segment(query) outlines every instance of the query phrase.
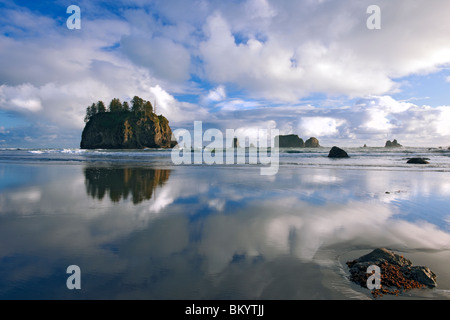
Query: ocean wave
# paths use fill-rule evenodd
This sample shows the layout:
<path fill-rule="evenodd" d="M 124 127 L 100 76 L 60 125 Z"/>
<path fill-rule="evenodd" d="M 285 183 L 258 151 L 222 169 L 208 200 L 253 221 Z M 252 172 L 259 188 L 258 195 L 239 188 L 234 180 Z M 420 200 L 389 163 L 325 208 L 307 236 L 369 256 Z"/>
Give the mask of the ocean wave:
<path fill-rule="evenodd" d="M 388 149 L 384 148 L 345 148 L 351 159 L 328 159 L 328 148 L 323 147 L 315 149 L 281 149 L 279 155 L 279 167 L 288 166 L 330 168 L 386 169 L 409 170 L 437 170 L 450 171 L 450 151 L 441 149 L 413 148 Z M 0 149 L 0 161 L 12 161 L 17 162 L 26 161 L 53 162 L 57 161 L 66 162 L 111 162 L 124 164 L 131 163 L 153 164 L 170 166 L 174 166 L 171 156 L 172 150 L 166 149 L 122 150 L 103 149 L 89 150 L 74 148 L 68 148 Z M 407 160 L 413 157 L 430 158 L 429 165 L 407 165 Z M 246 155 L 246 161 L 245 166 L 252 166 L 248 161 L 248 157 L 255 154 L 255 150 L 247 150 Z M 203 150 L 195 150 L 192 155 L 196 154 Z M 211 152 L 211 150 L 204 150 L 204 152 Z"/>

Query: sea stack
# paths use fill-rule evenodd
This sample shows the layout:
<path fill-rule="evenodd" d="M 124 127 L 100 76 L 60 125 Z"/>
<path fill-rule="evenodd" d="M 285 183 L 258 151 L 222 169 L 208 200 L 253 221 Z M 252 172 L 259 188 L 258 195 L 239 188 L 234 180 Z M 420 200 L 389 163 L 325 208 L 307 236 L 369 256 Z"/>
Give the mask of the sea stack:
<path fill-rule="evenodd" d="M 392 142 L 389 140 L 386 142 L 385 147 L 388 148 L 393 148 L 402 147 L 402 145 L 398 143 L 398 142 L 395 138 Z"/>
<path fill-rule="evenodd" d="M 316 148 L 320 147 L 318 138 L 312 137 L 305 142 L 305 147 L 308 148 Z"/>
<path fill-rule="evenodd" d="M 108 111 L 102 101 L 93 104 L 87 108 L 85 120 L 86 124 L 81 137 L 80 149 L 134 149 L 157 148 L 172 148 L 177 145 L 172 133 L 168 119 L 161 115 L 156 115 L 153 111 L 152 104 L 136 96 L 133 99 L 133 106 L 130 111 L 129 104 L 122 104 L 118 98 L 111 101 Z"/>
<path fill-rule="evenodd" d="M 289 135 L 281 135 L 276 137 L 275 142 L 277 147 L 284 148 L 304 148 L 305 146 L 304 140 L 298 137 L 300 136 L 293 134 Z"/>
<path fill-rule="evenodd" d="M 235 137 L 233 141 L 233 148 L 240 148 L 240 144 L 238 138 Z"/>
<path fill-rule="evenodd" d="M 167 119 L 162 116 L 157 116 L 154 114 L 148 117 L 137 117 L 130 112 L 118 114 L 106 112 L 93 116 L 83 130 L 80 146 L 81 149 L 133 149 L 156 148 L 172 148 L 177 144 L 172 139 L 172 132 Z"/>
<path fill-rule="evenodd" d="M 335 146 L 330 150 L 328 157 L 331 158 L 350 158 L 346 151 L 345 151 L 342 149 Z"/>

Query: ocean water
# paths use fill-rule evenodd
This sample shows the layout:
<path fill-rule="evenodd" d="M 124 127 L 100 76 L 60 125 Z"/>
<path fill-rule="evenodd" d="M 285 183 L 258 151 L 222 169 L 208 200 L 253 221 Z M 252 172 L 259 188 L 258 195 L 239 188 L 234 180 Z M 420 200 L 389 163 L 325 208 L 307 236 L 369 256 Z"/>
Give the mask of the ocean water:
<path fill-rule="evenodd" d="M 378 247 L 388 248 L 407 257 L 416 265 L 426 265 L 437 274 L 438 288 L 409 291 L 399 297 L 387 296 L 382 299 L 450 299 L 450 150 L 418 148 L 347 148 L 350 159 L 331 160 L 327 156 L 329 149 L 281 149 L 279 156 L 279 167 L 275 175 L 261 175 L 261 164 L 220 165 L 192 164 L 175 165 L 168 150 L 0 149 L 0 299 L 176 299 L 197 300 L 258 299 L 267 300 L 372 299 L 370 291 L 350 283 L 346 263 Z M 67 268 L 73 265 L 79 266 L 81 289 L 69 290 Z M 429 158 L 429 165 L 408 165 L 406 159 L 417 156 Z"/>

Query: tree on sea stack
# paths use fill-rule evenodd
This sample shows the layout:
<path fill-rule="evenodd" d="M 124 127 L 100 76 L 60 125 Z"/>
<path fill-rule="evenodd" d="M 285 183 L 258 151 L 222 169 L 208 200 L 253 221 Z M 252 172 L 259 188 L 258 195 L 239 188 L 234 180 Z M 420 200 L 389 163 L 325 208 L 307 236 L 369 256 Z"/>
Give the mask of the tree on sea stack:
<path fill-rule="evenodd" d="M 141 98 L 137 96 L 134 96 L 131 102 L 132 106 L 132 110 L 130 110 L 136 114 L 137 114 L 143 111 L 144 109 L 144 100 Z"/>
<path fill-rule="evenodd" d="M 97 114 L 107 112 L 106 108 L 103 102 L 101 101 L 99 101 L 95 104 L 94 102 L 92 105 L 88 106 L 86 110 L 86 114 L 84 120 L 85 123 L 89 122 L 90 119 Z"/>
<path fill-rule="evenodd" d="M 117 97 L 111 100 L 108 110 L 104 109 L 104 103 L 94 103 L 86 109 L 86 114 L 85 119 L 86 125 L 83 131 L 80 145 L 81 149 L 132 149 L 155 148 L 172 148 L 177 144 L 173 137 L 169 122 L 163 115 L 159 116 L 155 114 L 151 103 L 135 95 L 131 102 L 131 111 L 129 102 L 122 102 Z M 99 113 L 99 109 L 103 111 Z"/>
<path fill-rule="evenodd" d="M 152 113 L 153 115 L 153 108 L 152 104 L 148 101 L 146 101 L 143 106 L 143 108 L 144 112 L 147 117 L 151 115 Z"/>
<path fill-rule="evenodd" d="M 124 101 L 122 106 L 122 110 L 125 111 L 130 111 L 129 103 L 126 101 Z"/>
<path fill-rule="evenodd" d="M 94 102 L 92 105 L 87 107 L 86 110 L 86 114 L 84 120 L 85 124 L 86 123 L 90 120 L 90 118 L 96 114 L 97 114 L 97 107 Z"/>
<path fill-rule="evenodd" d="M 120 100 L 116 98 L 115 98 L 110 102 L 109 111 L 113 113 L 116 112 L 121 112 L 123 109 L 122 104 Z"/>
<path fill-rule="evenodd" d="M 97 104 L 97 111 L 98 113 L 102 113 L 107 112 L 105 105 L 103 102 L 104 101 L 98 101 Z"/>

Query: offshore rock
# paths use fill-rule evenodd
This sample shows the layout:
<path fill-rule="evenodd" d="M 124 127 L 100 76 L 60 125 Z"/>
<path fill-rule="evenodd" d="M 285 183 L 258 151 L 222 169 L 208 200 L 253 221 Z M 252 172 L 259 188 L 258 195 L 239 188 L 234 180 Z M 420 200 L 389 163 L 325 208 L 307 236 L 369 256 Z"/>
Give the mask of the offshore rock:
<path fill-rule="evenodd" d="M 240 148 L 240 144 L 238 138 L 235 137 L 233 140 L 233 148 Z"/>
<path fill-rule="evenodd" d="M 335 146 L 330 150 L 330 151 L 328 155 L 329 158 L 350 158 L 346 151 Z"/>
<path fill-rule="evenodd" d="M 428 158 L 412 158 L 407 161 L 407 164 L 429 164 Z"/>
<path fill-rule="evenodd" d="M 121 112 L 105 112 L 97 114 L 91 117 L 87 123 L 82 133 L 82 139 L 80 145 L 80 149 L 133 149 L 156 148 L 173 148 L 177 143 L 172 140 L 173 136 L 168 120 L 162 115 L 157 115 L 153 113 L 149 115 L 138 115 L 132 112 L 126 111 Z"/>
<path fill-rule="evenodd" d="M 388 148 L 393 148 L 402 147 L 402 145 L 398 143 L 398 142 L 395 138 L 392 142 L 389 140 L 386 142 L 385 147 Z"/>
<path fill-rule="evenodd" d="M 320 147 L 318 138 L 312 137 L 305 142 L 305 147 L 308 148 L 316 148 Z"/>
<path fill-rule="evenodd" d="M 281 148 L 304 148 L 305 146 L 304 140 L 298 137 L 300 136 L 293 134 L 289 135 L 283 135 L 277 136 L 275 140 L 276 146 L 280 147 Z M 278 145 L 277 143 L 278 140 Z"/>

